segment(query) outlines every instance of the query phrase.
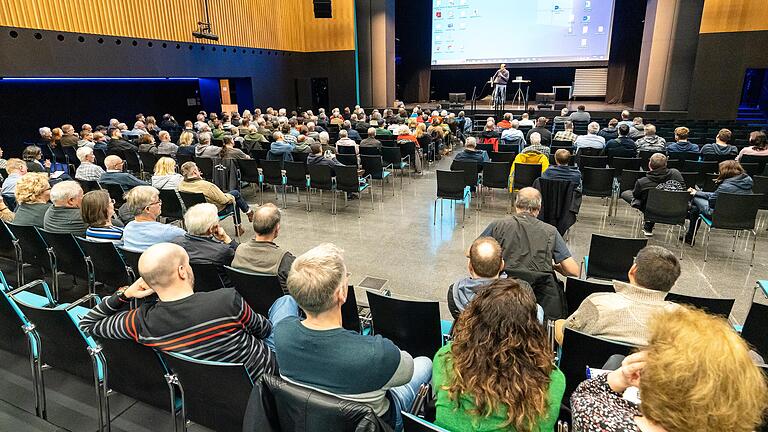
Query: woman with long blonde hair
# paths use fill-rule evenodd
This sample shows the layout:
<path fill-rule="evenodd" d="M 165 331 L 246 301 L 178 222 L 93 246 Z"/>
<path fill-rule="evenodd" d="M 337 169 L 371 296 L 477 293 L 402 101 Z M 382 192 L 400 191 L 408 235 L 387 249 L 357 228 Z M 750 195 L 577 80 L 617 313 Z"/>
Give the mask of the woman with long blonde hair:
<path fill-rule="evenodd" d="M 479 291 L 455 323 L 452 342 L 440 349 L 433 362 L 433 387 L 436 393 L 436 424 L 453 431 L 485 430 L 501 430 L 523 432 L 552 431 L 557 420 L 561 401 L 565 390 L 565 377 L 553 363 L 554 359 L 544 327 L 537 317 L 537 304 L 532 290 L 519 284 L 515 279 L 509 278 L 495 281 Z"/>
<path fill-rule="evenodd" d="M 170 157 L 160 157 L 155 165 L 154 172 L 151 181 L 152 186 L 158 189 L 177 190 L 181 181 L 183 180 L 183 176 L 176 172 L 176 163 L 174 159 Z"/>

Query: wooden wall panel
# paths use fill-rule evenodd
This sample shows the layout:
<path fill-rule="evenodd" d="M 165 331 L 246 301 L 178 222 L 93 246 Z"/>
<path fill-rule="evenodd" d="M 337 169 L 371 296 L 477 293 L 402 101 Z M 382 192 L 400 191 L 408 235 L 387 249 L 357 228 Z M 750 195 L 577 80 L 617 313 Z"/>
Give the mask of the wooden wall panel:
<path fill-rule="evenodd" d="M 219 42 L 193 38 L 191 32 L 197 29 L 197 21 L 204 20 L 202 0 L 0 0 L 0 26 L 4 26 L 153 39 L 305 52 L 354 50 L 354 0 L 333 0 L 333 19 L 314 19 L 312 0 L 209 0 L 209 10 L 213 32 L 220 36 Z"/>
<path fill-rule="evenodd" d="M 768 2 L 765 0 L 705 0 L 704 8 L 701 25 L 700 33 L 717 33 L 726 32 L 759 31 L 768 30 Z"/>

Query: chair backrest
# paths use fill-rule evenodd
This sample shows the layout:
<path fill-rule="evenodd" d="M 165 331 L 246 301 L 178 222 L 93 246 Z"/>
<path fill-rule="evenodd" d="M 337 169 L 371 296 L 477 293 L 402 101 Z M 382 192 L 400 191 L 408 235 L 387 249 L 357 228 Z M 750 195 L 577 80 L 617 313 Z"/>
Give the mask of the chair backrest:
<path fill-rule="evenodd" d="M 356 154 L 355 149 L 355 147 L 350 145 L 348 146 L 343 145 L 339 145 L 338 148 L 338 155 L 347 154 L 347 155 L 352 154 L 352 155 Z"/>
<path fill-rule="evenodd" d="M 342 191 L 355 193 L 359 192 L 359 178 L 357 172 L 357 166 L 348 166 L 338 166 L 334 168 L 336 176 L 336 186 L 338 190 Z"/>
<path fill-rule="evenodd" d="M 259 183 L 260 179 L 260 174 L 258 170 L 258 160 L 252 159 L 238 159 L 237 162 L 238 169 L 240 170 L 240 176 L 241 180 L 246 182 L 253 183 Z"/>
<path fill-rule="evenodd" d="M 535 180 L 541 176 L 542 164 L 515 163 L 514 165 L 513 186 L 514 189 L 519 189 L 532 186 Z"/>
<path fill-rule="evenodd" d="M 305 152 L 292 152 L 291 154 L 293 161 L 306 163 L 307 159 L 308 159 L 309 153 Z"/>
<path fill-rule="evenodd" d="M 111 199 L 115 199 L 115 207 L 117 208 L 122 205 L 125 201 L 124 197 L 125 193 L 121 185 L 114 183 L 106 182 L 102 182 L 104 183 L 99 183 L 102 188 L 106 189 Z"/>
<path fill-rule="evenodd" d="M 32 226 L 22 226 L 11 223 L 6 225 L 16 239 L 21 249 L 23 262 L 29 264 L 44 268 L 49 271 L 51 270 L 51 263 L 48 251 L 48 246 L 36 227 Z"/>
<path fill-rule="evenodd" d="M 453 171 L 464 171 L 464 186 L 476 187 L 478 184 L 478 175 L 479 167 L 477 162 L 469 161 L 456 161 L 454 160 L 451 165 L 450 169 Z"/>
<path fill-rule="evenodd" d="M 620 191 L 633 190 L 634 187 L 638 179 L 645 177 L 646 173 L 645 171 L 637 170 L 632 170 L 624 169 L 621 174 L 619 178 L 620 179 L 619 183 Z"/>
<path fill-rule="evenodd" d="M 121 246 L 117 246 L 119 253 L 123 258 L 124 262 L 132 269 L 135 276 L 137 277 L 139 276 L 138 265 L 139 260 L 142 254 L 142 252 L 130 250 L 125 248 Z"/>
<path fill-rule="evenodd" d="M 498 145 L 498 153 L 517 153 L 520 149 L 520 144 L 522 144 L 522 141 L 518 136 L 516 142 L 509 143 L 501 142 Z"/>
<path fill-rule="evenodd" d="M 358 312 L 358 308 L 355 291 L 353 285 L 348 285 L 347 298 L 341 308 L 342 318 L 342 325 L 345 329 L 354 331 L 359 333 L 362 332 L 362 324 Z"/>
<path fill-rule="evenodd" d="M 133 283 L 134 276 L 122 257 L 118 252 L 114 244 L 110 242 L 100 242 L 92 241 L 77 237 L 76 240 L 81 248 L 86 258 L 86 262 L 90 262 L 95 276 L 95 280 L 115 289 Z"/>
<path fill-rule="evenodd" d="M 123 153 L 124 154 L 125 166 L 127 170 L 137 175 L 141 173 L 143 170 L 141 159 L 139 157 L 137 152 L 132 150 L 124 150 Z"/>
<path fill-rule="evenodd" d="M 142 162 L 143 171 L 148 173 L 152 173 L 157 162 L 159 158 L 157 154 L 148 152 L 139 152 L 139 156 Z"/>
<path fill-rule="evenodd" d="M 712 215 L 713 228 L 741 230 L 751 230 L 755 228 L 757 213 L 766 195 L 758 194 L 752 194 L 746 195 L 721 192 L 717 197 L 717 204 Z"/>
<path fill-rule="evenodd" d="M 381 155 L 381 151 L 376 147 L 371 147 L 363 146 L 361 147 L 360 148 L 360 155 L 374 155 L 379 156 Z"/>
<path fill-rule="evenodd" d="M 137 343 L 132 340 L 107 339 L 95 338 L 97 342 L 101 347 L 107 366 L 107 385 L 110 390 L 116 391 L 160 409 L 167 410 L 170 398 L 168 386 L 164 376 L 168 371 L 158 354 L 153 349 Z"/>
<path fill-rule="evenodd" d="M 223 268 L 215 264 L 209 263 L 190 263 L 195 279 L 194 290 L 197 292 L 204 292 L 213 291 L 222 288 L 229 287 L 231 283 L 222 279 Z"/>
<path fill-rule="evenodd" d="M 607 236 L 598 234 L 592 234 L 589 251 L 589 256 L 587 270 L 587 278 L 591 277 L 610 280 L 614 279 L 624 281 L 628 281 L 627 273 L 631 267 L 638 252 L 647 245 L 648 241 L 646 238 L 628 238 Z"/>
<path fill-rule="evenodd" d="M 316 189 L 329 190 L 333 190 L 332 173 L 332 167 L 325 165 L 308 165 L 308 170 L 310 178 L 310 186 Z"/>
<path fill-rule="evenodd" d="M 284 295 L 279 279 L 276 275 L 268 275 L 249 272 L 233 268 L 229 266 L 224 266 L 225 270 L 236 291 L 240 294 L 248 305 L 256 312 L 266 317 L 269 316 L 269 309 L 276 300 Z"/>
<path fill-rule="evenodd" d="M 463 171 L 456 171 L 436 170 L 437 188 L 437 197 L 442 198 L 456 200 L 462 200 L 464 197 L 465 179 Z"/>
<path fill-rule="evenodd" d="M 648 170 L 649 166 L 650 159 L 653 154 L 660 153 L 664 154 L 665 152 L 661 150 L 640 150 L 638 153 L 641 160 L 641 169 Z"/>
<path fill-rule="evenodd" d="M 275 185 L 282 185 L 283 180 L 282 171 L 283 160 L 262 160 L 261 165 L 263 177 L 263 181 L 270 184 Z"/>
<path fill-rule="evenodd" d="M 413 356 L 425 356 L 432 358 L 442 344 L 442 339 L 439 306 L 439 302 L 432 302 L 398 299 L 369 291 L 366 291 L 369 306 L 371 311 L 373 328 L 375 333 L 389 339 L 402 350 L 409 352 Z"/>
<path fill-rule="evenodd" d="M 485 162 L 483 165 L 483 176 L 482 183 L 484 187 L 495 188 L 501 188 L 505 189 L 509 187 L 509 181 L 511 165 L 511 161 L 503 162 L 498 162 L 494 161 L 492 162 Z"/>
<path fill-rule="evenodd" d="M 648 191 L 648 196 L 643 214 L 645 221 L 673 225 L 683 225 L 688 215 L 688 207 L 691 196 L 689 192 L 685 191 L 668 191 L 657 189 L 652 189 Z"/>
<path fill-rule="evenodd" d="M 483 150 L 487 152 L 491 152 L 494 151 L 494 145 L 492 144 L 488 144 L 484 143 L 482 144 L 477 144 L 476 146 L 477 150 Z"/>
<path fill-rule="evenodd" d="M 744 323 L 741 335 L 761 356 L 766 357 L 768 354 L 768 338 L 766 335 L 766 330 L 768 327 L 768 306 L 753 302 Z"/>
<path fill-rule="evenodd" d="M 674 293 L 670 293 L 666 296 L 666 300 L 669 301 L 680 304 L 687 304 L 704 310 L 713 315 L 719 315 L 723 317 L 728 318 L 735 302 L 735 299 L 728 299 L 708 298 L 688 296 Z"/>
<path fill-rule="evenodd" d="M 610 159 L 609 165 L 615 169 L 615 175 L 619 178 L 624 170 L 639 170 L 641 161 L 640 158 L 630 157 L 614 157 Z"/>
<path fill-rule="evenodd" d="M 4 221 L 0 220 L 0 257 L 12 260 L 16 260 L 14 242 L 15 238 Z"/>
<path fill-rule="evenodd" d="M 57 270 L 87 280 L 93 276 L 90 273 L 82 250 L 76 241 L 74 235 L 67 233 L 52 233 L 39 228 L 39 231 L 45 241 L 55 254 Z"/>
<path fill-rule="evenodd" d="M 517 154 L 514 150 L 510 152 L 488 152 L 489 158 L 492 162 L 507 162 L 512 163 Z"/>
<path fill-rule="evenodd" d="M 194 160 L 200 171 L 204 179 L 211 181 L 213 180 L 213 170 L 214 162 L 212 158 L 195 157 Z"/>
<path fill-rule="evenodd" d="M 593 156 L 579 155 L 579 167 L 582 168 L 586 167 L 599 168 L 605 168 L 608 163 L 608 156 Z"/>
<path fill-rule="evenodd" d="M 395 167 L 398 168 L 400 167 L 402 157 L 403 157 L 401 153 L 400 148 L 396 147 L 382 147 L 381 151 L 383 160 L 387 164 L 394 164 Z"/>
<path fill-rule="evenodd" d="M 98 181 L 94 180 L 86 180 L 76 179 L 76 180 L 80 185 L 83 190 L 84 193 L 90 192 L 90 191 L 102 189 L 101 188 L 99 184 Z"/>
<path fill-rule="evenodd" d="M 357 156 L 354 154 L 339 154 L 336 156 L 338 161 L 344 165 L 347 166 L 357 167 L 358 163 L 357 162 Z"/>
<path fill-rule="evenodd" d="M 383 175 L 383 165 L 382 158 L 379 154 L 371 155 L 361 154 L 361 165 L 366 175 L 371 175 L 372 178 L 377 179 L 382 179 Z"/>
<path fill-rule="evenodd" d="M 29 355 L 29 336 L 25 336 L 22 328 L 28 321 L 16 304 L 8 295 L 10 289 L 2 272 L 0 272 L 0 349 L 12 352 L 21 355 Z"/>
<path fill-rule="evenodd" d="M 307 189 L 307 166 L 305 162 L 300 162 L 295 160 L 293 161 L 286 161 L 282 164 L 285 171 L 286 184 L 292 186 Z"/>
<path fill-rule="evenodd" d="M 576 311 L 583 301 L 591 294 L 601 292 L 614 292 L 613 284 L 595 282 L 573 277 L 568 277 L 566 281 L 565 291 L 568 313 L 571 314 Z"/>
<path fill-rule="evenodd" d="M 159 197 L 162 202 L 161 211 L 161 216 L 171 220 L 183 220 L 186 209 L 181 198 L 176 190 L 162 189 L 159 192 Z"/>
<path fill-rule="evenodd" d="M 583 175 L 582 186 L 582 190 L 584 195 L 590 196 L 607 197 L 612 195 L 614 174 L 614 168 L 595 168 L 585 167 L 581 169 Z"/>
<path fill-rule="evenodd" d="M 752 163 L 757 163 L 758 165 L 757 172 L 761 173 L 765 171 L 766 162 L 768 162 L 768 156 L 750 155 L 742 155 L 740 161 L 742 165 Z"/>
<path fill-rule="evenodd" d="M 192 192 L 178 191 L 177 193 L 181 199 L 183 204 L 186 209 L 188 209 L 195 205 L 200 204 L 208 202 L 207 201 L 203 193 Z"/>
<path fill-rule="evenodd" d="M 562 351 L 559 362 L 559 367 L 565 376 L 566 382 L 566 388 L 563 400 L 564 404 L 569 405 L 570 395 L 582 381 L 586 380 L 586 367 L 601 368 L 605 362 L 613 354 L 629 355 L 634 346 L 599 338 L 564 327 L 564 334 L 562 346 Z"/>
<path fill-rule="evenodd" d="M 763 201 L 761 202 L 760 209 L 768 209 L 768 176 L 757 175 L 753 177 L 753 193 L 758 194 L 763 194 Z"/>
<path fill-rule="evenodd" d="M 206 427 L 222 431 L 241 431 L 249 395 L 253 389 L 253 384 L 243 364 L 235 363 L 222 363 L 197 360 L 174 353 L 162 352 L 163 360 L 178 378 L 182 391 L 187 418 Z"/>

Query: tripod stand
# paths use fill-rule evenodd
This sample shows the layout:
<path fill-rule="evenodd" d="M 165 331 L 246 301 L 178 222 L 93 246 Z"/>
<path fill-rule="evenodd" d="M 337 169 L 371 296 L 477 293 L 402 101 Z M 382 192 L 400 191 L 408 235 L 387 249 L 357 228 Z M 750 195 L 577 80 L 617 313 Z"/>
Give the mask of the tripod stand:
<path fill-rule="evenodd" d="M 522 84 L 530 85 L 530 80 L 513 80 L 512 82 L 518 84 L 518 88 L 513 99 L 512 104 L 518 109 L 527 109 L 527 88 L 526 90 L 526 94 L 523 93 L 522 88 Z"/>

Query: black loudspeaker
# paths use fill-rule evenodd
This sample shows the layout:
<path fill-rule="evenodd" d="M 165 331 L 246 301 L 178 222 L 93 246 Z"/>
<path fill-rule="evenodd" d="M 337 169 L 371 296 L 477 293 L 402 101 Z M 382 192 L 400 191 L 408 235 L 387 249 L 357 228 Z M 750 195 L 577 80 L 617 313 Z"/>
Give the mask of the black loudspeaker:
<path fill-rule="evenodd" d="M 660 111 L 660 105 L 656 104 L 647 104 L 645 107 L 645 111 Z"/>
<path fill-rule="evenodd" d="M 314 14 L 315 18 L 332 18 L 332 4 L 331 0 L 313 0 L 314 10 Z"/>
<path fill-rule="evenodd" d="M 554 110 L 556 111 L 561 110 L 564 108 L 566 108 L 566 104 L 564 103 L 555 103 L 554 106 Z"/>

